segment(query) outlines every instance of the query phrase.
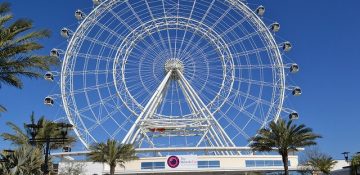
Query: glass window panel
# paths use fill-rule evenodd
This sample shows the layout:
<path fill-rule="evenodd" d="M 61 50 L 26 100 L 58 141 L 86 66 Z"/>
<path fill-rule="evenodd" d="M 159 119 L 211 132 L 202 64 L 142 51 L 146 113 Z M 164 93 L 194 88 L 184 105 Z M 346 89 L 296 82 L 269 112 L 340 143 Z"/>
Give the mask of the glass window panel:
<path fill-rule="evenodd" d="M 165 167 L 165 162 L 142 162 L 141 165 L 141 169 L 164 169 Z"/>
<path fill-rule="evenodd" d="M 198 161 L 198 165 L 208 165 L 208 161 Z"/>
<path fill-rule="evenodd" d="M 165 167 L 165 162 L 154 162 L 154 167 L 152 168 L 157 169 L 164 169 Z"/>
<path fill-rule="evenodd" d="M 220 161 L 198 161 L 198 168 L 219 168 L 220 166 Z"/>
<path fill-rule="evenodd" d="M 266 160 L 265 162 L 265 166 L 274 166 L 274 161 L 272 160 Z"/>
<path fill-rule="evenodd" d="M 141 169 L 152 169 L 153 165 L 153 163 L 151 162 L 142 162 L 141 165 Z"/>
<path fill-rule="evenodd" d="M 274 162 L 274 166 L 283 166 L 283 165 L 282 161 L 278 160 L 275 160 Z"/>
<path fill-rule="evenodd" d="M 255 167 L 255 161 L 251 160 L 246 160 L 245 163 L 246 163 L 246 167 Z"/>
<path fill-rule="evenodd" d="M 209 161 L 209 167 L 214 168 L 220 167 L 220 161 Z"/>
<path fill-rule="evenodd" d="M 208 165 L 208 161 L 198 161 L 198 168 L 206 168 Z"/>
<path fill-rule="evenodd" d="M 220 165 L 220 161 L 209 161 L 209 165 Z"/>
<path fill-rule="evenodd" d="M 265 165 L 264 166 L 265 161 L 263 160 L 255 160 L 255 166 L 258 167 L 264 167 Z"/>

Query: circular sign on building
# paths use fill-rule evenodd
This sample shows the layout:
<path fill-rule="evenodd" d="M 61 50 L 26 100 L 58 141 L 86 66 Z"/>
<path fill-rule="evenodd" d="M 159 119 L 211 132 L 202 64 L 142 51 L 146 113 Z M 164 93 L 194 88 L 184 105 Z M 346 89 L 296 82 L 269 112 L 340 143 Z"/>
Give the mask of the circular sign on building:
<path fill-rule="evenodd" d="M 180 161 L 178 157 L 176 156 L 171 156 L 167 159 L 167 163 L 169 167 L 174 168 L 178 167 L 180 163 Z"/>

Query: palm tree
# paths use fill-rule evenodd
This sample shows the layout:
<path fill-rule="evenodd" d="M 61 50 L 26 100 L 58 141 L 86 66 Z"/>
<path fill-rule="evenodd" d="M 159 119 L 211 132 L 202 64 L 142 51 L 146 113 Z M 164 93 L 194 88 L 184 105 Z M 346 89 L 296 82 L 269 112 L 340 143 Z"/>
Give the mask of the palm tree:
<path fill-rule="evenodd" d="M 36 138 L 60 138 L 62 137 L 61 132 L 61 131 L 57 129 L 57 123 L 45 119 L 43 115 L 38 121 L 35 121 L 35 116 L 34 112 L 33 112 L 30 117 L 31 123 L 34 124 L 36 123 L 37 125 L 42 126 L 38 131 Z M 12 129 L 13 133 L 2 133 L 1 135 L 5 141 L 6 140 L 10 141 L 14 144 L 17 145 L 21 145 L 28 144 L 30 140 L 31 136 L 30 129 L 24 124 L 23 129 L 11 122 L 8 122 L 7 125 Z M 61 148 L 66 145 L 70 145 L 76 141 L 76 138 L 72 136 L 67 136 L 68 140 L 64 140 L 64 143 L 51 143 L 50 146 L 51 149 L 57 149 Z M 36 147 L 41 148 L 43 147 L 42 143 L 38 142 L 34 143 Z"/>
<path fill-rule="evenodd" d="M 311 147 L 307 149 L 306 149 L 304 153 L 305 153 L 300 163 L 302 168 L 302 172 L 305 173 L 317 173 L 330 174 L 331 171 L 337 162 L 338 161 L 333 160 L 333 158 L 329 155 L 320 151 L 321 150 L 317 147 Z"/>
<path fill-rule="evenodd" d="M 122 144 L 116 141 L 117 140 L 112 140 L 108 139 L 106 143 L 97 143 L 93 144 L 90 148 L 90 152 L 88 156 L 89 159 L 95 162 L 107 163 L 110 167 L 110 175 L 114 175 L 115 171 L 115 167 L 118 165 L 122 167 L 124 167 L 124 163 L 129 161 L 138 159 L 138 158 L 135 154 L 135 150 L 132 144 Z"/>
<path fill-rule="evenodd" d="M 41 167 L 43 163 L 42 151 L 39 148 L 33 147 L 27 144 L 28 145 L 23 145 L 17 149 L 14 153 L 7 153 L 7 155 L 2 155 L 2 157 L 6 158 L 7 161 L 0 164 L 0 173 L 5 175 L 16 174 L 25 174 L 40 175 L 42 174 Z"/>
<path fill-rule="evenodd" d="M 33 22 L 28 19 L 19 19 L 12 22 L 13 16 L 10 12 L 10 7 L 9 3 L 4 3 L 0 3 L 0 89 L 3 83 L 18 88 L 22 88 L 23 84 L 20 78 L 23 77 L 34 78 L 38 78 L 42 76 L 42 72 L 49 70 L 52 65 L 56 65 L 60 62 L 56 57 L 36 55 L 32 53 L 43 48 L 43 46 L 37 42 L 40 39 L 47 38 L 51 35 L 49 30 L 38 30 L 32 31 L 33 27 Z M 0 111 L 5 111 L 4 107 L 0 105 Z"/>
<path fill-rule="evenodd" d="M 283 165 L 284 167 L 285 175 L 289 175 L 288 166 L 288 155 L 290 151 L 297 151 L 298 148 L 307 146 L 316 145 L 315 139 L 322 137 L 313 133 L 311 128 L 309 128 L 302 124 L 300 125 L 293 124 L 291 120 L 287 122 L 285 120 L 279 119 L 270 123 L 269 128 L 264 128 L 258 131 L 258 134 L 254 137 L 249 140 L 251 141 L 250 146 L 253 151 L 262 151 L 269 152 L 277 149 L 278 153 L 282 156 Z"/>
<path fill-rule="evenodd" d="M 7 125 L 11 128 L 13 132 L 11 133 L 2 133 L 1 135 L 4 139 L 9 141 L 20 148 L 26 146 L 33 147 L 33 149 L 38 149 L 42 154 L 43 148 L 43 144 L 44 143 L 40 142 L 31 143 L 29 146 L 31 135 L 30 129 L 24 124 L 23 129 L 14 124 L 15 123 L 8 122 Z M 61 132 L 57 127 L 58 123 L 47 120 L 42 116 L 38 121 L 35 121 L 35 118 L 34 111 L 30 117 L 30 119 L 32 124 L 36 124 L 43 127 L 38 129 L 38 133 L 35 138 L 36 139 L 53 138 L 60 138 L 63 136 Z M 50 149 L 57 149 L 70 145 L 76 141 L 75 137 L 71 136 L 67 136 L 68 139 L 64 140 L 64 142 L 62 143 L 50 143 Z M 12 163 L 15 165 L 22 165 L 20 161 Z M 39 153 L 38 157 L 43 157 L 41 153 L 40 155 Z M 51 163 L 47 166 L 51 167 Z M 44 161 L 41 163 L 44 164 Z M 17 160 L 19 159 L 15 159 L 13 160 Z M 26 161 L 29 162 L 29 160 Z"/>
<path fill-rule="evenodd" d="M 353 158 L 352 156 L 351 163 L 351 173 L 352 175 L 356 175 L 360 174 L 360 154 L 355 155 Z"/>
<path fill-rule="evenodd" d="M 330 174 L 330 173 L 332 169 L 335 165 L 338 162 L 334 160 L 332 160 L 334 159 L 330 156 L 323 154 L 318 157 L 314 157 L 310 158 L 307 165 L 311 167 L 312 167 L 313 171 L 320 171 L 325 174 Z"/>

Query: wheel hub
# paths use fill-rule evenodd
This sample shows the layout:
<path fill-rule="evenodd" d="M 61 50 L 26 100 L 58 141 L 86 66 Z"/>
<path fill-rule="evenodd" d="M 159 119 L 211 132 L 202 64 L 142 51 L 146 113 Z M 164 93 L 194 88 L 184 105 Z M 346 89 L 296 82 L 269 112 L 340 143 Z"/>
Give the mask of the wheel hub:
<path fill-rule="evenodd" d="M 177 72 L 177 70 L 181 72 L 182 74 L 184 70 L 184 66 L 182 61 L 176 58 L 174 58 L 167 60 L 165 63 L 165 74 L 167 74 L 171 69 L 172 71 L 172 77 L 173 79 L 177 79 L 179 78 Z"/>

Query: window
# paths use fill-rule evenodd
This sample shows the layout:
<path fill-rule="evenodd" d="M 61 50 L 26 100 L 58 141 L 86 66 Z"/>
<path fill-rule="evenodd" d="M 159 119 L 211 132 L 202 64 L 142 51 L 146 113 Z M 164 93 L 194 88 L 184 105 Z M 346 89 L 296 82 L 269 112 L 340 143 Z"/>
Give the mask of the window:
<path fill-rule="evenodd" d="M 264 167 L 265 165 L 265 161 L 263 160 L 255 160 L 255 166 L 258 167 Z"/>
<path fill-rule="evenodd" d="M 216 168 L 216 167 L 220 167 L 220 161 L 209 161 L 209 167 Z"/>
<path fill-rule="evenodd" d="M 142 162 L 141 165 L 141 169 L 150 169 L 148 170 L 157 169 L 165 169 L 165 162 Z"/>
<path fill-rule="evenodd" d="M 274 162 L 276 161 L 269 160 L 265 160 L 265 166 L 274 166 Z"/>
<path fill-rule="evenodd" d="M 283 165 L 282 161 L 278 160 L 275 160 L 274 162 L 274 166 L 283 166 Z"/>
<path fill-rule="evenodd" d="M 283 166 L 283 164 L 281 160 L 247 160 L 245 161 L 246 167 L 268 167 L 279 166 Z M 289 166 L 291 166 L 290 161 L 288 162 Z"/>
<path fill-rule="evenodd" d="M 165 167 L 165 163 L 163 162 L 154 162 L 153 165 L 153 169 L 164 169 Z"/>
<path fill-rule="evenodd" d="M 256 165 L 255 166 L 255 161 L 251 160 L 246 160 L 246 167 L 255 167 Z"/>
<path fill-rule="evenodd" d="M 198 168 L 219 168 L 220 166 L 220 161 L 198 161 Z"/>

